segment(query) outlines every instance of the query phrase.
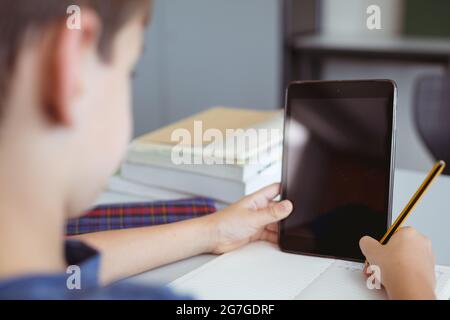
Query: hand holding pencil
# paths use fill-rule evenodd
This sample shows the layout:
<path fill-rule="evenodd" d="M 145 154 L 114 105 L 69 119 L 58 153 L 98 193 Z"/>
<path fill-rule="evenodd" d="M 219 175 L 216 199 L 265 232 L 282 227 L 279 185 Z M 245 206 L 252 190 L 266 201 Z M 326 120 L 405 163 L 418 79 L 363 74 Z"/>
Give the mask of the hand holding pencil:
<path fill-rule="evenodd" d="M 366 270 L 368 263 L 379 266 L 381 273 L 381 281 L 391 299 L 435 299 L 434 287 L 435 285 L 434 262 L 431 241 L 422 235 L 413 228 L 409 227 L 399 229 L 433 182 L 442 172 L 445 166 L 445 161 L 439 161 L 434 166 L 418 189 L 380 241 L 367 236 L 360 239 L 360 246 L 363 253 L 366 258 Z"/>

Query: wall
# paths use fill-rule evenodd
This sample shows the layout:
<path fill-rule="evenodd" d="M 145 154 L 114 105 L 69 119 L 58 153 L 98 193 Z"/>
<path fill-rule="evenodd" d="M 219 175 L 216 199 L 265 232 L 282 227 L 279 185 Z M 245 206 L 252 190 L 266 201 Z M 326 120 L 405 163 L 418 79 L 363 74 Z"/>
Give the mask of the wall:
<path fill-rule="evenodd" d="M 280 1 L 274 0 L 156 0 L 152 24 L 146 38 L 146 51 L 139 65 L 134 85 L 135 135 L 138 135 L 214 105 L 224 105 L 249 108 L 272 109 L 280 106 L 281 47 L 280 42 Z"/>

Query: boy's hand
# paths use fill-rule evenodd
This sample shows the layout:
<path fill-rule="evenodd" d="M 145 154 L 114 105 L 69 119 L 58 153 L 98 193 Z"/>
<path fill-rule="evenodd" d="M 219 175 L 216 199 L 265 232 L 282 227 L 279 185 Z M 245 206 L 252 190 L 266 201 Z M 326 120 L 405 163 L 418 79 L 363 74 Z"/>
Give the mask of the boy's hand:
<path fill-rule="evenodd" d="M 287 217 L 291 212 L 293 208 L 292 203 L 287 200 L 277 202 L 272 200 L 279 194 L 279 184 L 272 184 L 242 199 L 221 211 L 207 217 L 211 233 L 211 252 L 218 254 L 230 251 L 250 242 L 258 240 L 264 240 L 276 243 L 278 239 L 278 226 L 277 222 Z"/>
<path fill-rule="evenodd" d="M 414 228 L 406 227 L 398 230 L 386 245 L 382 245 L 376 240 L 367 236 L 363 237 L 360 241 L 360 247 L 368 262 L 372 265 L 376 265 L 380 268 L 381 274 L 381 281 L 391 299 L 435 299 L 434 288 L 435 288 L 434 257 L 432 250 L 431 241 L 419 233 Z"/>

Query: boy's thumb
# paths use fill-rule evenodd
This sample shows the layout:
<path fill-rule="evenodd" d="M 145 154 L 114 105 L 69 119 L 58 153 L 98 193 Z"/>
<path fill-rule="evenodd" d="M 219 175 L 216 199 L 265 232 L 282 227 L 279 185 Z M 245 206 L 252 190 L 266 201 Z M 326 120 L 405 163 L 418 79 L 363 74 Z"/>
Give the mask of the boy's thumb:
<path fill-rule="evenodd" d="M 365 236 L 361 238 L 359 242 L 360 248 L 365 257 L 368 259 L 377 255 L 378 250 L 381 248 L 381 244 L 376 240 L 374 238 L 367 236 Z"/>
<path fill-rule="evenodd" d="M 270 203 L 266 208 L 259 210 L 258 214 L 261 216 L 262 224 L 265 225 L 272 223 L 277 222 L 287 217 L 292 211 L 293 207 L 292 203 L 288 200 L 282 200 L 284 201 Z"/>

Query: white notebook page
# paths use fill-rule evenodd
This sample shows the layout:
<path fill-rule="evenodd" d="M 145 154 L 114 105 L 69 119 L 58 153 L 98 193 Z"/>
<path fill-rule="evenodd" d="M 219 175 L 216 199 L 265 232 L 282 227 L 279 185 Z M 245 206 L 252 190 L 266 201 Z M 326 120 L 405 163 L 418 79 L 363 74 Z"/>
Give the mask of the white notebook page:
<path fill-rule="evenodd" d="M 236 251 L 221 256 L 217 258 L 188 274 L 174 281 L 169 285 L 177 292 L 193 294 L 195 298 L 202 299 L 292 299 L 326 269 L 332 264 L 334 260 L 283 253 L 274 245 L 264 242 L 255 242 Z"/>
<path fill-rule="evenodd" d="M 363 273 L 363 264 L 359 263 L 339 260 L 336 260 L 323 274 L 314 281 L 294 299 L 305 299 L 309 300 L 313 299 L 354 300 L 379 300 L 388 299 L 385 291 L 381 286 L 380 290 L 375 288 L 371 290 L 367 286 L 367 278 Z"/>
<path fill-rule="evenodd" d="M 436 286 L 435 290 L 437 298 L 442 300 L 446 300 L 450 299 L 450 267 L 446 266 L 436 266 Z"/>
<path fill-rule="evenodd" d="M 269 300 L 288 299 L 387 299 L 384 289 L 368 289 L 366 285 L 366 278 L 362 272 L 363 265 L 360 263 L 292 254 L 281 252 L 277 246 L 266 242 L 255 242 L 237 250 L 221 256 L 172 282 L 169 286 L 177 292 L 192 294 L 198 299 L 221 299 L 225 300 L 254 299 Z M 438 298 L 447 300 L 450 296 L 450 267 L 436 266 L 436 293 Z"/>
<path fill-rule="evenodd" d="M 367 286 L 367 279 L 363 272 L 363 264 L 359 263 L 340 260 L 336 260 L 326 271 L 299 294 L 295 299 L 300 299 L 311 300 L 316 299 L 349 300 L 382 300 L 388 298 L 384 289 L 369 289 Z M 436 266 L 435 271 L 436 286 L 435 291 L 437 299 L 442 299 L 447 300 L 450 296 L 450 267 L 440 266 Z"/>

